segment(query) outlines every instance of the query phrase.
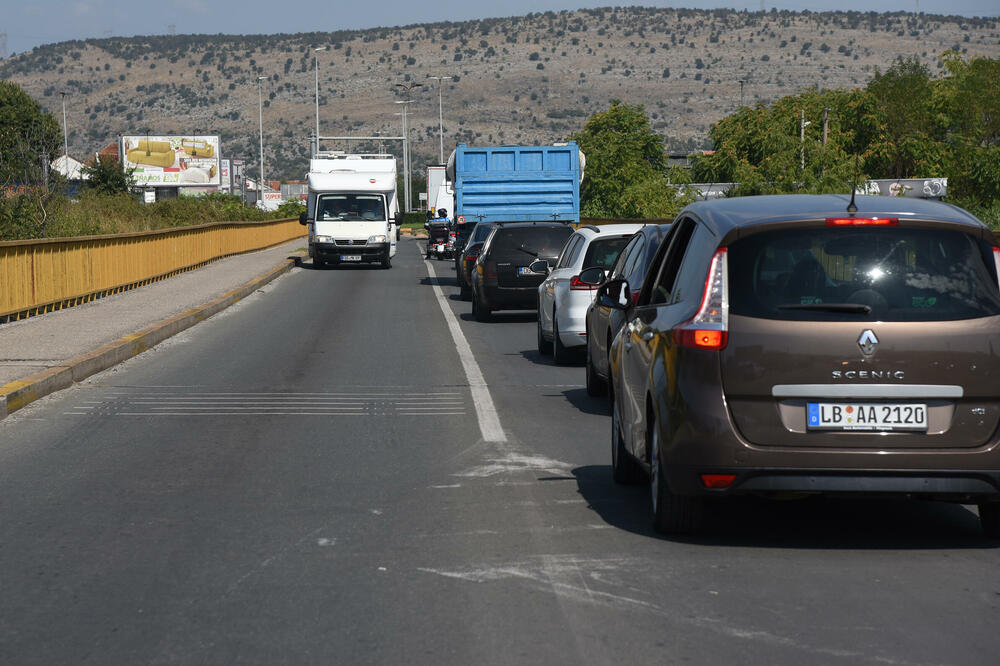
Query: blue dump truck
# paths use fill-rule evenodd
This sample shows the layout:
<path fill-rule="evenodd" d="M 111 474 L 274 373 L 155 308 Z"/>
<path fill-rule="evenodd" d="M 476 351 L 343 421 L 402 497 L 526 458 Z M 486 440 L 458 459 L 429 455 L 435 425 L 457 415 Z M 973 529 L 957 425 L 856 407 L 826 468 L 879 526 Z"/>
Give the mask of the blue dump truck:
<path fill-rule="evenodd" d="M 470 147 L 460 143 L 448 160 L 447 177 L 453 184 L 455 195 L 454 219 L 461 225 L 480 222 L 509 221 L 557 221 L 567 223 L 580 223 L 580 184 L 584 173 L 585 159 L 575 142 L 543 146 L 516 146 Z"/>

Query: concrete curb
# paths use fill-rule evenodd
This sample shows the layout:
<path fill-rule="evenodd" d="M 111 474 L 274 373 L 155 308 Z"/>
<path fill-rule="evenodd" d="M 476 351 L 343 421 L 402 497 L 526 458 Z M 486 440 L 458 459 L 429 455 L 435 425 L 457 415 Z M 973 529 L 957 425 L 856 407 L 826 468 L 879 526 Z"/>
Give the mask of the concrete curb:
<path fill-rule="evenodd" d="M 0 420 L 30 403 L 125 361 L 229 307 L 301 263 L 301 258 L 294 256 L 267 273 L 196 308 L 161 321 L 139 332 L 125 336 L 84 354 L 66 360 L 58 365 L 0 387 Z"/>

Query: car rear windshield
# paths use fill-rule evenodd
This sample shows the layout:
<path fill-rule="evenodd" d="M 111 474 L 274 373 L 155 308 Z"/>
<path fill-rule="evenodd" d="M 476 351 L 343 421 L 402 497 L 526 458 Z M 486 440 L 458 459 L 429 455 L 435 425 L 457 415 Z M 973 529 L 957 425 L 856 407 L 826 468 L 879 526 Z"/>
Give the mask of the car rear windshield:
<path fill-rule="evenodd" d="M 469 243 L 485 241 L 489 234 L 492 227 L 491 223 L 477 223 L 469 239 Z"/>
<path fill-rule="evenodd" d="M 985 241 L 953 229 L 884 227 L 824 228 L 775 230 L 751 235 L 732 244 L 729 249 L 730 313 L 767 319 L 822 321 L 862 320 L 883 321 L 940 321 L 977 318 L 1000 314 L 1000 296 L 992 247 Z"/>
<path fill-rule="evenodd" d="M 611 267 L 621 250 L 632 236 L 620 236 L 622 237 L 600 238 L 591 242 L 584 257 L 583 268 L 600 267 L 606 270 Z"/>
<path fill-rule="evenodd" d="M 505 228 L 499 228 L 492 243 L 491 253 L 498 256 L 533 255 L 547 257 L 556 257 L 563 247 L 568 237 L 573 233 L 574 229 L 569 226 L 553 226 L 548 225 Z"/>

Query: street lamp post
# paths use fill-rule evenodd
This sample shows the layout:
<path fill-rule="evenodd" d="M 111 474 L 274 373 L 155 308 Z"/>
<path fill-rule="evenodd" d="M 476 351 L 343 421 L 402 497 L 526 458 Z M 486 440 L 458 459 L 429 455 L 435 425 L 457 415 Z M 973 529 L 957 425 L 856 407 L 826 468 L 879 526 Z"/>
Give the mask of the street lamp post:
<path fill-rule="evenodd" d="M 315 89 L 315 101 L 316 145 L 315 150 L 319 152 L 319 138 L 320 134 L 319 123 L 319 101 L 318 78 L 318 52 L 325 51 L 328 47 L 324 46 L 322 47 L 314 48 Z"/>
<path fill-rule="evenodd" d="M 430 76 L 427 78 L 437 80 L 439 84 L 439 163 L 444 163 L 443 152 L 443 115 L 442 92 L 443 81 L 452 79 L 454 77 L 448 76 Z"/>
<path fill-rule="evenodd" d="M 411 101 L 410 96 L 413 89 L 424 85 L 419 83 L 399 83 L 394 85 L 403 89 L 406 94 L 406 100 L 396 102 L 403 105 L 403 118 L 404 154 L 404 195 L 406 199 L 404 206 L 404 212 L 411 212 L 411 195 L 410 172 L 407 117 L 407 108 Z"/>
<path fill-rule="evenodd" d="M 68 92 L 64 91 L 60 91 L 62 102 L 63 127 L 64 133 L 64 167 L 67 180 L 69 179 L 70 171 L 69 173 L 68 152 L 68 134 L 66 116 L 66 111 L 65 98 Z"/>
<path fill-rule="evenodd" d="M 257 207 L 261 209 L 263 202 L 264 168 L 263 157 L 263 140 L 262 117 L 262 81 L 268 77 L 260 76 L 257 79 L 258 88 L 259 106 L 260 147 L 260 174 L 258 188 L 258 198 Z"/>

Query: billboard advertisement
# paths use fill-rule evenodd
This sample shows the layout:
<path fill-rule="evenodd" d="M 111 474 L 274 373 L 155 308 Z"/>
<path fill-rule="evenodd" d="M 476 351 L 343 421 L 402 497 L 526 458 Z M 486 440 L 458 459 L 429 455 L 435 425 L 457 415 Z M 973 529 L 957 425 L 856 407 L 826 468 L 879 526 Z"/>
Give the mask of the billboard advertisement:
<path fill-rule="evenodd" d="M 232 184 L 230 163 L 230 159 L 221 159 L 220 184 L 220 191 L 228 193 L 232 190 Z"/>
<path fill-rule="evenodd" d="M 134 169 L 135 185 L 153 187 L 198 186 L 218 186 L 220 182 L 220 142 L 218 136 L 195 135 L 166 136 L 162 135 L 127 135 L 122 137 L 122 151 L 125 169 Z"/>

